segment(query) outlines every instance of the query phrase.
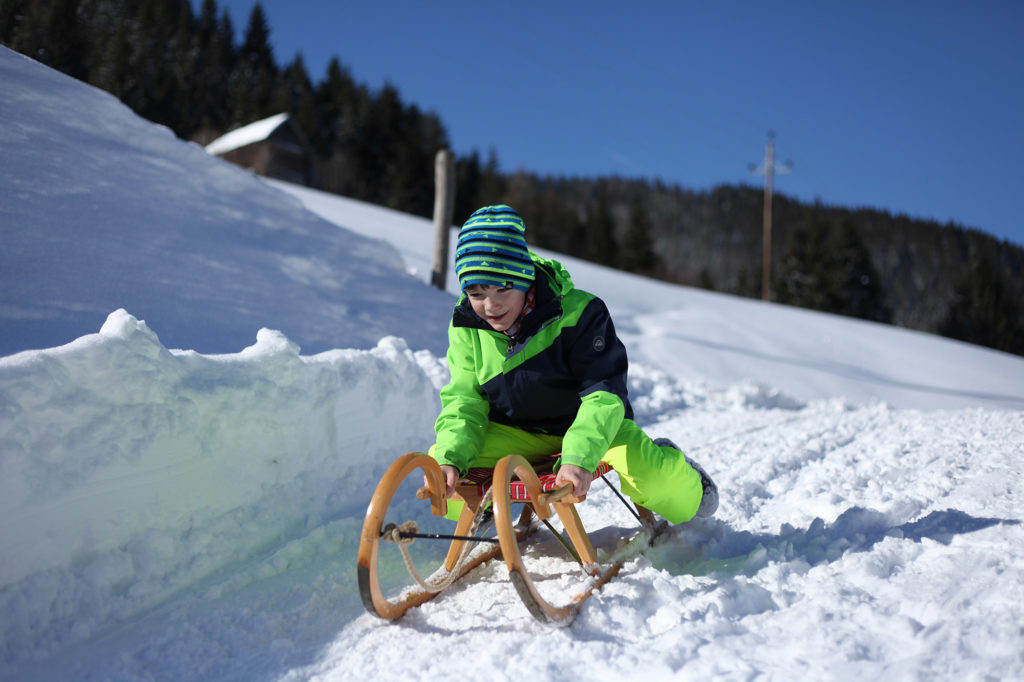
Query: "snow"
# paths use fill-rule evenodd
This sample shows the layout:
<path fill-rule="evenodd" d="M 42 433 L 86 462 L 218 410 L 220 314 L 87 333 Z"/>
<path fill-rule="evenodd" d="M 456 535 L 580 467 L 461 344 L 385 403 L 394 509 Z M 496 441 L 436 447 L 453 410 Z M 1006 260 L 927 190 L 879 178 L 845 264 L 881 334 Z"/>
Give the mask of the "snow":
<path fill-rule="evenodd" d="M 415 679 L 459 675 L 492 680 L 535 679 L 1021 679 L 1024 675 L 1024 489 L 1024 359 L 932 336 L 645 280 L 566 258 L 577 284 L 605 297 L 632 358 L 630 390 L 640 423 L 653 435 L 670 437 L 707 468 L 723 494 L 717 516 L 673 527 L 661 544 L 631 557 L 620 575 L 593 596 L 571 627 L 550 629 L 533 622 L 495 561 L 395 624 L 366 615 L 356 591 L 355 560 L 364 509 L 383 470 L 398 454 L 428 448 L 445 373 L 444 328 L 455 294 L 429 289 L 430 221 L 252 176 L 132 115 L 114 99 L 0 47 L 0 141 L 5 151 L 0 177 L 0 604 L 0 680 L 298 680 Z M 636 525 L 603 485 L 579 509 L 602 552 Z M 549 539 L 527 554 L 556 595 L 583 582 Z"/>
<path fill-rule="evenodd" d="M 256 142 L 265 140 L 281 125 L 288 119 L 288 113 L 280 113 L 273 116 L 254 122 L 231 131 L 209 143 L 205 148 L 209 153 L 217 155 L 232 151 Z"/>
<path fill-rule="evenodd" d="M 398 335 L 420 348 L 436 337 L 442 349 L 445 325 L 432 311 L 449 305 L 450 296 L 430 289 L 405 272 L 400 256 L 375 238 L 340 229 L 306 211 L 240 168 L 215 160 L 199 146 L 180 142 L 167 130 L 130 115 L 115 98 L 46 69 L 32 68 L 28 59 L 4 49 L 0 63 L 2 81 L 0 143 L 5 158 L 0 167 L 0 228 L 4 247 L 0 251 L 0 354 L 59 345 L 100 328 L 109 313 L 122 307 L 147 322 L 169 348 L 186 348 L 208 353 L 236 352 L 250 343 L 261 326 L 282 330 L 308 354 L 343 347 L 371 348 L 385 335 Z M 379 311 L 397 298 L 424 301 L 387 320 Z"/>

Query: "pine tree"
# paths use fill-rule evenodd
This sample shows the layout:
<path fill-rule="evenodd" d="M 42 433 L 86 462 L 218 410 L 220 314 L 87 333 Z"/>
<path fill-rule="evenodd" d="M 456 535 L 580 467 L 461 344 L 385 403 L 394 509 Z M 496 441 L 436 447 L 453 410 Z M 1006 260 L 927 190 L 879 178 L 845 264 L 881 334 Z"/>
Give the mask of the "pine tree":
<path fill-rule="evenodd" d="M 492 147 L 488 151 L 488 155 L 481 172 L 479 187 L 474 209 L 484 206 L 503 202 L 502 198 L 505 194 L 507 181 L 505 176 L 501 173 L 500 166 L 496 150 Z"/>
<path fill-rule="evenodd" d="M 790 245 L 777 268 L 773 284 L 774 298 L 778 302 L 816 310 L 827 310 L 829 306 L 829 292 L 832 288 L 828 271 L 829 246 L 827 238 L 827 228 L 815 209 L 807 213 L 804 218 L 795 228 L 790 241 Z"/>
<path fill-rule="evenodd" d="M 79 0 L 51 0 L 48 5 L 44 21 L 47 40 L 46 59 L 44 63 L 77 79 L 87 80 L 88 75 L 86 69 L 87 38 L 83 34 L 81 23 L 78 18 Z"/>
<path fill-rule="evenodd" d="M 658 259 L 654 250 L 654 245 L 650 235 L 650 226 L 647 212 L 643 199 L 637 198 L 632 203 L 629 222 L 627 229 L 625 242 L 621 248 L 620 267 L 625 270 L 648 275 L 654 271 Z"/>
<path fill-rule="evenodd" d="M 277 68 L 269 41 L 270 30 L 261 3 L 256 3 L 252 8 L 243 40 L 231 78 L 232 116 L 234 127 L 240 126 L 280 112 L 273 111 L 273 93 L 277 72 Z"/>
<path fill-rule="evenodd" d="M 454 220 L 459 224 L 478 208 L 477 204 L 482 174 L 478 152 L 474 150 L 467 156 L 456 159 L 456 185 L 454 215 Z"/>
<path fill-rule="evenodd" d="M 397 89 L 391 83 L 386 83 L 376 97 L 372 98 L 365 119 L 359 122 L 360 134 L 354 139 L 355 160 L 359 175 L 354 179 L 355 189 L 354 196 L 379 205 L 389 205 L 389 201 L 394 199 L 398 169 L 398 162 L 396 158 L 397 142 L 405 122 L 402 105 Z"/>
<path fill-rule="evenodd" d="M 9 45 L 14 45 L 16 36 L 17 36 L 26 11 L 27 0 L 6 0 L 0 3 L 0 44 Z"/>
<path fill-rule="evenodd" d="M 45 64 L 45 53 L 47 38 L 44 33 L 44 5 L 37 0 L 22 0 L 14 3 L 0 3 L 0 14 L 6 27 L 4 30 L 10 32 L 2 38 L 4 44 L 17 51 Z"/>
<path fill-rule="evenodd" d="M 884 295 L 879 276 L 862 241 L 847 222 L 836 229 L 830 228 L 818 207 L 813 207 L 805 213 L 804 219 L 795 228 L 789 247 L 780 264 L 773 286 L 776 301 L 806 308 L 888 323 L 892 312 L 884 305 Z"/>
<path fill-rule="evenodd" d="M 844 221 L 833 238 L 829 240 L 830 258 L 826 261 L 831 270 L 830 277 L 834 287 L 829 293 L 828 309 L 832 312 L 858 318 L 887 323 L 891 321 L 892 312 L 884 303 L 884 293 L 878 273 L 863 242 L 849 223 Z"/>
<path fill-rule="evenodd" d="M 164 52 L 164 61 L 163 70 L 166 74 L 167 91 L 163 107 L 167 124 L 181 137 L 186 137 L 188 133 L 199 127 L 200 113 L 193 104 L 192 100 L 195 89 L 195 75 L 199 59 L 195 43 L 196 29 L 196 22 L 189 2 L 173 2 L 169 1 L 169 16 L 174 18 L 174 31 L 170 34 Z"/>
<path fill-rule="evenodd" d="M 356 185 L 361 170 L 357 158 L 357 143 L 369 106 L 370 97 L 365 87 L 357 84 L 349 72 L 337 58 L 332 58 L 327 68 L 326 77 L 317 88 L 316 97 L 319 120 L 318 130 L 310 140 L 322 161 L 319 177 L 323 189 L 349 196 L 357 196 Z"/>
<path fill-rule="evenodd" d="M 288 112 L 293 120 L 308 138 L 312 139 L 318 125 L 315 94 L 314 89 L 307 72 L 301 55 L 296 55 L 293 61 L 281 72 L 278 83 L 275 89 L 272 108 L 279 112 Z"/>
<path fill-rule="evenodd" d="M 81 79 L 85 76 L 81 71 L 84 58 L 81 34 L 77 20 L 77 3 L 73 0 L 58 0 L 47 2 L 27 0 L 26 2 L 0 3 L 0 17 L 5 25 L 2 30 L 11 32 L 10 36 L 4 38 L 4 44 L 42 63 Z"/>
<path fill-rule="evenodd" d="M 607 189 L 604 184 L 600 183 L 597 190 L 596 204 L 591 212 L 586 223 L 586 233 L 583 247 L 583 257 L 590 261 L 614 267 L 617 263 L 618 258 L 616 241 L 614 234 L 614 224 L 610 208 Z"/>
<path fill-rule="evenodd" d="M 1021 321 L 1022 312 L 1021 305 L 1011 293 L 991 260 L 983 255 L 973 259 L 967 271 L 957 282 L 954 297 L 945 318 L 939 326 L 939 333 L 952 338 L 1024 356 L 1024 325 Z"/>
<path fill-rule="evenodd" d="M 131 89 L 128 84 L 132 83 L 132 71 L 133 49 L 131 41 L 131 24 L 125 20 L 112 25 L 112 32 L 103 43 L 94 43 L 93 47 L 94 55 L 91 61 L 95 65 L 90 74 L 90 83 L 110 93 L 126 104 L 132 99 L 129 94 Z"/>
<path fill-rule="evenodd" d="M 412 213 L 424 216 L 432 216 L 434 199 L 434 180 L 436 155 L 439 150 L 451 148 L 447 132 L 440 118 L 432 112 L 423 112 L 413 107 L 413 120 L 410 129 L 412 133 L 402 144 L 413 149 L 415 153 L 410 160 L 412 182 L 408 189 L 411 200 L 407 208 Z"/>
<path fill-rule="evenodd" d="M 700 288 L 713 291 L 716 290 L 713 279 L 707 267 L 703 267 L 699 272 L 696 286 Z"/>
<path fill-rule="evenodd" d="M 229 14 L 225 11 L 218 20 L 216 0 L 204 0 L 197 22 L 193 42 L 195 51 L 194 74 L 187 96 L 194 113 L 191 118 L 193 127 L 185 129 L 185 136 L 190 138 L 198 134 L 201 143 L 207 143 L 228 129 L 231 123 L 230 76 L 235 66 L 234 28 Z"/>

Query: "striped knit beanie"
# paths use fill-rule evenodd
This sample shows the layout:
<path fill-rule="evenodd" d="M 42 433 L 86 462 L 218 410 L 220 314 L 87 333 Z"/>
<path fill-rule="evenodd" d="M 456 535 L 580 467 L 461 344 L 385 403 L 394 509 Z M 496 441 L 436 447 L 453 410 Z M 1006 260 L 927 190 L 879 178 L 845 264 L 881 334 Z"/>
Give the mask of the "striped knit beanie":
<path fill-rule="evenodd" d="M 534 281 L 535 270 L 527 248 L 524 222 L 515 210 L 506 205 L 493 205 L 479 209 L 470 216 L 460 231 L 455 254 L 455 270 L 462 289 L 477 284 L 528 290 Z"/>

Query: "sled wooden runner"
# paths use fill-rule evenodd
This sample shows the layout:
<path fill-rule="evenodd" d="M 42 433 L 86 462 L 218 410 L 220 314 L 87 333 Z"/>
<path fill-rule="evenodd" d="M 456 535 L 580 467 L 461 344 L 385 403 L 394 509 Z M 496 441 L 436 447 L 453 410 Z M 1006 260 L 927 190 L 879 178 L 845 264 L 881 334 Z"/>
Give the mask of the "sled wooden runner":
<path fill-rule="evenodd" d="M 465 504 L 452 534 L 421 534 L 413 522 L 386 523 L 386 516 L 401 482 L 411 475 L 420 476 L 427 482 L 414 493 L 418 500 L 429 501 L 431 514 L 443 517 L 447 512 L 444 478 L 437 462 L 423 453 L 410 453 L 398 458 L 384 474 L 371 500 L 363 526 L 357 564 L 360 594 L 367 611 L 384 619 L 397 619 L 410 609 L 424 603 L 476 567 L 500 554 L 508 566 L 510 581 L 530 613 L 540 622 L 567 625 L 575 617 L 584 601 L 616 575 L 626 560 L 619 559 L 602 568 L 575 506 L 586 497 L 574 498 L 571 484 L 554 488 L 554 473 L 538 473 L 523 456 L 510 455 L 502 459 L 493 470 L 472 470 L 456 487 L 455 499 L 463 500 Z M 533 516 L 546 523 L 553 514 L 559 518 L 588 577 L 583 590 L 561 606 L 553 604 L 541 595 L 527 571 L 520 550 L 521 541 L 537 528 Z M 422 579 L 404 549 L 406 565 L 419 586 L 389 599 L 380 586 L 378 557 L 382 542 L 411 543 L 415 538 L 446 539 L 452 541 L 442 565 L 430 578 Z M 477 525 L 485 514 L 489 502 L 493 502 L 493 515 L 498 541 L 475 536 Z M 639 507 L 635 513 L 650 541 L 665 525 L 656 526 L 652 513 Z M 515 518 L 511 509 L 514 503 L 524 503 L 522 514 Z M 611 470 L 603 463 L 594 474 L 595 479 Z M 490 547 L 472 549 L 477 543 L 490 543 Z"/>
<path fill-rule="evenodd" d="M 543 491 L 540 480 L 529 462 L 520 455 L 509 455 L 499 461 L 495 468 L 493 482 L 495 523 L 503 557 L 508 567 L 510 580 L 530 613 L 541 622 L 566 625 L 574 618 L 583 602 L 618 573 L 623 563 L 617 562 L 604 569 L 600 567 L 594 548 L 582 524 L 574 504 L 585 499 L 573 497 L 571 484 L 547 492 Z M 511 502 L 518 501 L 513 498 L 512 477 L 517 476 L 526 489 L 526 498 L 532 505 L 533 512 L 541 521 L 550 518 L 553 509 L 561 521 L 587 573 L 594 578 L 589 587 L 577 595 L 566 606 L 556 606 L 540 595 L 523 562 L 518 543 L 515 539 L 511 516 Z"/>

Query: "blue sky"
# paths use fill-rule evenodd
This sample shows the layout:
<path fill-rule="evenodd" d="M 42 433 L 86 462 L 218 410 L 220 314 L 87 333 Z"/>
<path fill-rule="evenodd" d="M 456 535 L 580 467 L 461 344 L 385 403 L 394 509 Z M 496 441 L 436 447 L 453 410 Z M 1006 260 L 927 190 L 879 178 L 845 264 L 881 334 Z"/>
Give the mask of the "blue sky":
<path fill-rule="evenodd" d="M 527 170 L 543 174 L 656 178 L 700 191 L 724 183 L 764 184 L 749 168 L 763 160 L 768 130 L 775 131 L 777 161 L 792 161 L 792 172 L 776 176 L 776 191 L 803 200 L 848 207 L 868 207 L 977 228 L 1024 246 L 1024 221 L 1019 204 L 1024 182 L 1024 5 L 1015 1 L 705 2 L 393 1 L 263 0 L 277 63 L 284 65 L 300 52 L 313 81 L 321 81 L 330 57 L 337 56 L 357 80 L 375 89 L 390 81 L 406 102 L 440 115 L 457 154 L 494 149 L 504 171 Z M 241 35 L 256 0 L 220 0 Z"/>

